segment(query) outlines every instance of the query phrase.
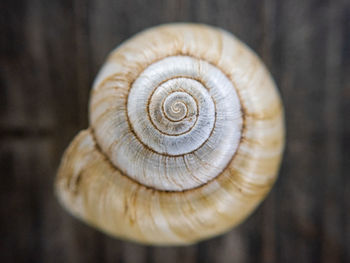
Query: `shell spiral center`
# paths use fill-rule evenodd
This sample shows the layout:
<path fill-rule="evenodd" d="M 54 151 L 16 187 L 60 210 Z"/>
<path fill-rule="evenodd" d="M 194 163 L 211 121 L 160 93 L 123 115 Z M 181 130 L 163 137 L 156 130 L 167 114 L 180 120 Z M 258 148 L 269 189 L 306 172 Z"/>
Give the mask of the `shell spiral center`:
<path fill-rule="evenodd" d="M 192 108 L 196 108 L 196 104 L 193 98 L 186 93 L 180 92 L 175 92 L 171 94 L 164 100 L 163 107 L 163 109 L 165 116 L 168 119 L 174 122 L 180 121 L 184 119 L 184 118 L 188 116 L 188 107 L 193 113 L 194 109 Z"/>

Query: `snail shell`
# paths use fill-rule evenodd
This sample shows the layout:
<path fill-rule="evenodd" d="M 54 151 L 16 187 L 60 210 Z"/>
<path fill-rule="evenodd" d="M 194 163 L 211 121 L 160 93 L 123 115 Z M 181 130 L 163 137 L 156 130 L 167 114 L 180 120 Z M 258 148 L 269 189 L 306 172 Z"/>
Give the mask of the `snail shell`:
<path fill-rule="evenodd" d="M 60 201 L 71 213 L 105 232 L 118 237 L 150 244 L 188 244 L 225 232 L 245 219 L 261 201 L 273 185 L 280 163 L 284 140 L 283 109 L 278 93 L 268 71 L 252 51 L 232 35 L 225 31 L 204 25 L 188 24 L 170 24 L 152 28 L 138 34 L 114 50 L 99 73 L 93 85 L 90 103 L 90 127 L 77 135 L 63 156 L 56 182 L 56 191 Z"/>

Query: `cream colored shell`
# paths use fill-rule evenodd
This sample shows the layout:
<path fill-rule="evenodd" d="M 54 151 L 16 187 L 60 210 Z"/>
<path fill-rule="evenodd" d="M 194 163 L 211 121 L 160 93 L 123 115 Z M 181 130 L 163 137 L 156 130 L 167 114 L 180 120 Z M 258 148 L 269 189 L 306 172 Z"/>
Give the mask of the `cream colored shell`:
<path fill-rule="evenodd" d="M 204 25 L 188 24 L 170 24 L 152 28 L 136 35 L 113 51 L 94 82 L 90 103 L 90 127 L 78 134 L 64 154 L 56 181 L 56 191 L 61 202 L 71 213 L 105 232 L 118 237 L 149 244 L 169 245 L 174 244 L 188 244 L 225 232 L 245 219 L 261 201 L 273 185 L 279 167 L 284 141 L 283 109 L 278 93 L 268 71 L 252 51 L 232 35 L 225 31 Z"/>

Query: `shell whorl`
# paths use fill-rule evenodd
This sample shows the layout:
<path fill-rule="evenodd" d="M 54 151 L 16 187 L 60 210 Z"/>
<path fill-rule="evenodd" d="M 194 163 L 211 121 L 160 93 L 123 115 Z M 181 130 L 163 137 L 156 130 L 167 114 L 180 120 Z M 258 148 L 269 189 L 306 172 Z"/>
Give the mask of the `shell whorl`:
<path fill-rule="evenodd" d="M 146 30 L 127 41 L 112 52 L 94 82 L 90 102 L 90 127 L 75 138 L 64 155 L 57 177 L 56 190 L 63 205 L 76 216 L 112 235 L 145 243 L 158 244 L 186 244 L 221 233 L 238 224 L 258 205 L 271 188 L 276 178 L 284 143 L 284 130 L 282 105 L 274 83 L 265 67 L 253 52 L 233 36 L 225 31 L 207 26 L 191 24 L 170 24 Z"/>
<path fill-rule="evenodd" d="M 215 178 L 225 168 L 237 149 L 241 136 L 242 120 L 240 104 L 236 91 L 229 79 L 216 67 L 205 61 L 189 56 L 169 56 L 147 66 L 128 88 L 127 95 L 119 103 L 111 102 L 115 104 L 103 112 L 97 108 L 112 95 L 108 92 L 104 98 L 99 97 L 99 101 L 95 104 L 92 99 L 92 124 L 96 133 L 96 137 L 103 151 L 107 153 L 112 163 L 124 173 L 141 184 L 160 190 L 173 191 L 181 191 L 198 187 Z M 104 113 L 110 116 L 119 116 L 118 121 L 110 123 L 109 117 L 101 119 Z M 120 93 L 117 87 L 114 92 Z"/>

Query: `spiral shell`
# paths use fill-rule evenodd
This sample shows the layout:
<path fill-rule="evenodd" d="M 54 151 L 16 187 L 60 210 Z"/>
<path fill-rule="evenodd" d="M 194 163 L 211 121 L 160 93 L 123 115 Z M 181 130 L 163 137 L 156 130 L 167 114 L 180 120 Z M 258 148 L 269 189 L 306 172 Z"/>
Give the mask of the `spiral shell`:
<path fill-rule="evenodd" d="M 90 102 L 90 127 L 77 135 L 63 156 L 56 183 L 57 194 L 62 204 L 76 216 L 114 236 L 149 244 L 188 244 L 226 231 L 243 220 L 260 202 L 271 188 L 276 178 L 284 142 L 283 109 L 277 90 L 268 72 L 254 53 L 232 35 L 222 30 L 203 25 L 187 24 L 171 24 L 153 28 L 140 33 L 113 51 L 94 82 Z"/>

